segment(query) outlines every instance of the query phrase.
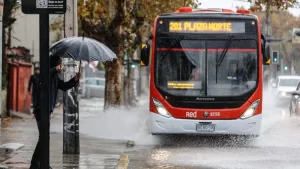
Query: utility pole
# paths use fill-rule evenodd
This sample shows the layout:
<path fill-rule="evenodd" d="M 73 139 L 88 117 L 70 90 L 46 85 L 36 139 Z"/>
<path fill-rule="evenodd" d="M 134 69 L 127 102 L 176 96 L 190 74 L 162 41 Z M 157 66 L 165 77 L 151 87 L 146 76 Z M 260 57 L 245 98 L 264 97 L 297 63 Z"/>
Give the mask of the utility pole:
<path fill-rule="evenodd" d="M 42 94 L 41 100 L 42 98 L 41 105 L 41 115 L 40 128 L 41 132 L 40 139 L 41 144 L 44 147 L 40 149 L 41 153 L 41 168 L 49 168 L 49 157 L 50 151 L 49 153 L 50 147 L 49 142 L 50 128 L 49 130 L 50 122 L 50 103 L 50 82 L 49 69 L 50 71 L 49 64 L 49 56 L 48 58 L 49 52 L 49 14 L 46 12 L 44 12 L 39 15 L 40 29 L 40 48 L 41 80 L 41 85 L 42 91 L 41 96 Z"/>
<path fill-rule="evenodd" d="M 50 121 L 50 77 L 49 72 L 50 68 L 49 61 L 50 61 L 49 54 L 49 14 L 64 14 L 66 11 L 66 5 L 65 1 L 47 1 L 50 3 L 41 3 L 37 4 L 35 1 L 29 0 L 21 0 L 22 10 L 23 14 L 39 14 L 39 19 L 40 53 L 41 85 L 41 104 L 40 119 L 41 117 L 40 124 L 40 144 L 42 145 L 41 152 L 41 164 L 40 168 L 44 169 L 49 168 L 49 150 L 50 148 L 49 143 L 49 139 L 50 131 L 49 133 Z"/>
<path fill-rule="evenodd" d="M 63 127 L 63 154 L 80 154 L 79 120 L 79 115 L 78 92 L 78 86 L 72 89 L 64 92 Z M 66 37 L 78 36 L 77 23 L 77 0 L 67 0 L 67 11 L 64 18 L 64 23 L 65 27 L 64 29 Z M 75 60 L 69 59 L 64 59 L 64 80 L 65 82 L 69 80 L 74 77 L 78 70 L 76 70 L 77 65 Z"/>
<path fill-rule="evenodd" d="M 131 84 L 130 75 L 131 77 L 130 68 L 130 56 L 129 58 L 128 53 L 126 50 L 126 55 L 125 53 L 127 60 L 127 106 L 130 107 L 131 105 L 131 98 L 132 100 L 131 96 L 130 85 L 131 87 L 130 82 Z"/>
<path fill-rule="evenodd" d="M 268 38 L 272 37 L 272 27 L 270 14 L 271 2 L 269 1 L 267 1 L 266 10 L 266 20 L 264 32 Z M 275 78 L 276 76 L 277 69 L 277 65 L 273 64 L 271 64 L 270 67 L 270 77 L 271 77 Z M 270 49 L 272 52 L 272 48 L 270 45 Z M 269 81 L 269 80 L 270 79 L 266 80 Z"/>
<path fill-rule="evenodd" d="M 1 45 L 0 48 L 1 46 L 0 55 L 0 79 L 1 91 L 2 91 L 2 63 L 3 57 L 2 59 L 2 54 L 6 52 L 2 51 L 2 50 L 6 48 L 3 48 L 3 45 L 6 45 L 1 42 L 3 42 L 2 37 L 3 39 L 3 33 L 5 33 L 5 31 L 3 29 L 3 16 L 4 0 L 0 0 L 0 6 L 2 6 L 2 11 L 0 15 L 0 30 L 1 30 L 0 34 L 1 40 L 0 40 Z M 1 122 L 3 119 L 4 115 L 4 111 L 2 111 L 2 92 L 1 92 L 0 97 L 0 111 L 1 111 L 0 115 L 1 117 L 0 124 L 1 126 Z M 8 93 L 7 91 L 6 93 Z"/>

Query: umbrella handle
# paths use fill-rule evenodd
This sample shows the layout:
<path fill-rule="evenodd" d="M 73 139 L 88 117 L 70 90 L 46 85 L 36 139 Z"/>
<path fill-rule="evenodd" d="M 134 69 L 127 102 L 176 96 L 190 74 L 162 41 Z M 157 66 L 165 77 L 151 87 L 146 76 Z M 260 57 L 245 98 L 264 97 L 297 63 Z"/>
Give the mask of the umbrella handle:
<path fill-rule="evenodd" d="M 81 61 L 80 59 L 79 68 L 79 73 L 81 73 Z"/>

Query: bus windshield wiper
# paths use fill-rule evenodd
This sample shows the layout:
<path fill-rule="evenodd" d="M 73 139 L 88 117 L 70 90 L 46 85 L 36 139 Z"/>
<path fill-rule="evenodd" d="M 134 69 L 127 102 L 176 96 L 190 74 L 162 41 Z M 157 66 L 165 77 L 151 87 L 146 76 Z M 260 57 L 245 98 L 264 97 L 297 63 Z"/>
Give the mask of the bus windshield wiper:
<path fill-rule="evenodd" d="M 218 68 L 221 64 L 222 63 L 225 56 L 228 50 L 230 45 L 232 42 L 233 36 L 230 36 L 226 43 L 224 48 L 221 54 L 219 59 L 217 60 L 216 67 L 216 83 L 218 83 L 218 77 L 217 79 L 218 75 L 217 77 L 218 73 Z"/>
<path fill-rule="evenodd" d="M 185 36 L 179 36 L 179 37 L 172 42 L 172 43 L 163 54 L 161 57 L 162 60 L 167 54 L 168 54 L 171 49 L 172 48 L 180 41 L 185 38 L 183 37 Z"/>
<path fill-rule="evenodd" d="M 219 59 L 218 60 L 216 64 L 217 67 L 219 67 L 223 61 L 224 58 L 229 48 L 230 44 L 231 44 L 234 37 L 232 36 L 231 35 L 229 39 L 228 39 L 222 52 Z"/>

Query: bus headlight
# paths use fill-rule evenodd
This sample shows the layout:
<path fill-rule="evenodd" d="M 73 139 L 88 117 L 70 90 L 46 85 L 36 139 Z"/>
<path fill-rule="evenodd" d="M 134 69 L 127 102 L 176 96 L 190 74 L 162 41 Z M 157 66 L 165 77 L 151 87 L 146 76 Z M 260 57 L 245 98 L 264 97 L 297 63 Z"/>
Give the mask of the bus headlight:
<path fill-rule="evenodd" d="M 260 100 L 256 100 L 256 101 L 252 103 L 250 107 L 246 110 L 240 118 L 243 119 L 249 118 L 249 117 L 253 116 L 260 102 Z"/>
<path fill-rule="evenodd" d="M 172 116 L 170 114 L 161 103 L 157 100 L 153 98 L 153 102 L 156 108 L 158 114 L 159 114 L 165 117 L 169 118 Z"/>
<path fill-rule="evenodd" d="M 281 95 L 282 96 L 286 96 L 286 92 L 281 92 L 280 96 Z"/>

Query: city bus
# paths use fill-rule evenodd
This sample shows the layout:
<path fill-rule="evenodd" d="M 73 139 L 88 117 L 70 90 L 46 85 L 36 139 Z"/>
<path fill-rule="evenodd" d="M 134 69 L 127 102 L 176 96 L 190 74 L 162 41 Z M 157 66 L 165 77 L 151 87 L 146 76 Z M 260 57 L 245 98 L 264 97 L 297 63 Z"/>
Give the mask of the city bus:
<path fill-rule="evenodd" d="M 258 18 L 247 10 L 239 9 L 235 12 L 227 9 L 193 9 L 189 7 L 183 7 L 173 13 L 160 15 L 156 17 L 152 34 L 142 47 L 140 65 L 145 66 L 150 65 L 150 98 L 149 109 L 151 117 L 149 125 L 152 135 L 165 134 L 172 134 L 235 135 L 259 136 L 262 117 L 263 89 L 262 85 L 263 79 L 262 75 L 263 65 L 270 65 L 269 48 L 264 37 L 261 32 Z M 152 45 L 148 44 L 151 39 Z"/>

